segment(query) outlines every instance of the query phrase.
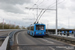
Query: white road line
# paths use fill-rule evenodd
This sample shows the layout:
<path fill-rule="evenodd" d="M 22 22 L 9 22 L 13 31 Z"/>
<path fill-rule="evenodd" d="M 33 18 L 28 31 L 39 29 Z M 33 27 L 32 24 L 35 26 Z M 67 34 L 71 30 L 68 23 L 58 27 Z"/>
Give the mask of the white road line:
<path fill-rule="evenodd" d="M 20 50 L 19 46 L 18 48 L 17 46 L 17 50 Z"/>
<path fill-rule="evenodd" d="M 55 48 L 59 48 L 70 49 L 74 49 L 74 47 L 68 46 L 58 46 Z"/>
<path fill-rule="evenodd" d="M 16 35 L 16 39 L 17 45 L 19 42 L 18 41 L 18 37 L 19 33 Z"/>
<path fill-rule="evenodd" d="M 52 50 L 56 50 L 52 47 L 48 47 L 51 48 Z"/>
<path fill-rule="evenodd" d="M 40 39 L 42 40 L 49 43 L 54 44 L 54 42 L 46 40 L 47 39 Z"/>
<path fill-rule="evenodd" d="M 16 40 L 17 44 L 19 44 L 18 39 L 19 32 L 16 36 Z M 17 46 L 17 50 L 20 50 L 19 46 Z"/>

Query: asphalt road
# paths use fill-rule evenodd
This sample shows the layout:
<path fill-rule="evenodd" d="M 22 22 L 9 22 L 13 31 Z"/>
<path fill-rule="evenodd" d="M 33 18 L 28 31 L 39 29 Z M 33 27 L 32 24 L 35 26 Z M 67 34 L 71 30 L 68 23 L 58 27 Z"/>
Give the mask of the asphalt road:
<path fill-rule="evenodd" d="M 16 41 L 19 46 L 16 48 L 19 50 L 75 50 L 75 49 L 74 45 L 69 44 L 59 41 L 52 39 L 48 37 L 33 37 L 27 34 L 27 31 L 21 31 L 23 32 L 19 32 L 16 36 Z"/>
<path fill-rule="evenodd" d="M 0 45 L 1 46 L 3 42 L 3 40 L 1 40 L 5 38 L 2 38 L 1 37 L 5 37 L 8 36 L 9 33 L 16 30 L 21 30 L 19 29 L 0 29 Z"/>
<path fill-rule="evenodd" d="M 0 29 L 0 36 L 6 36 L 11 32 L 17 30 L 21 30 L 19 29 Z"/>

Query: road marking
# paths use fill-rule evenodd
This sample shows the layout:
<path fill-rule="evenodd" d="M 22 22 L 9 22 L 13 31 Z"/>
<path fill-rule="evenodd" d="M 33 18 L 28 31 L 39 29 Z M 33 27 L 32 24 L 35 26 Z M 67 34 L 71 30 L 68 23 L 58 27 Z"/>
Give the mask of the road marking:
<path fill-rule="evenodd" d="M 74 49 L 74 47 L 68 46 L 58 46 L 55 48 L 59 48 L 70 49 Z"/>
<path fill-rule="evenodd" d="M 51 48 L 52 50 L 56 50 L 52 47 L 48 47 Z"/>
<path fill-rule="evenodd" d="M 18 45 L 17 50 L 20 50 L 19 46 Z"/>
<path fill-rule="evenodd" d="M 74 47 L 66 47 L 66 49 L 74 49 Z"/>
<path fill-rule="evenodd" d="M 18 37 L 19 33 L 16 35 L 16 39 L 17 45 L 19 42 L 18 41 Z"/>
<path fill-rule="evenodd" d="M 40 39 L 42 40 L 49 43 L 54 44 L 54 42 L 49 41 L 45 39 Z"/>
<path fill-rule="evenodd" d="M 17 44 L 19 44 L 18 39 L 19 32 L 16 36 L 16 40 Z M 17 48 L 17 50 L 19 50 L 20 49 L 18 45 Z"/>

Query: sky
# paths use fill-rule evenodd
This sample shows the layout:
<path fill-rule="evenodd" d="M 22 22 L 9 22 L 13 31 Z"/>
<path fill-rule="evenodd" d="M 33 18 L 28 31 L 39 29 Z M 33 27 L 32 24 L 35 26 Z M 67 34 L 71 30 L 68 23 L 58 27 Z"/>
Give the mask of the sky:
<path fill-rule="evenodd" d="M 31 24 L 34 23 L 35 19 L 36 21 L 37 15 L 37 9 L 26 9 L 26 7 L 31 8 L 38 8 L 36 7 L 40 8 L 47 9 L 43 15 L 41 17 L 39 21 L 39 23 L 43 23 L 46 24 L 46 28 L 53 29 L 57 27 L 55 27 L 56 21 L 56 11 L 54 10 L 47 10 L 50 9 L 56 9 L 56 0 L 0 0 L 0 22 L 3 22 L 3 18 L 5 23 L 17 25 L 27 27 Z M 74 29 L 75 27 L 75 21 L 74 23 L 75 19 L 74 21 L 75 17 L 74 18 L 75 14 L 75 0 L 57 0 L 58 2 L 57 12 L 58 22 L 58 28 L 61 29 L 59 28 L 64 28 L 69 29 L 67 28 L 71 29 Z M 44 10 L 43 11 L 41 9 L 38 9 L 38 15 L 39 15 L 41 11 L 43 12 Z M 33 20 L 30 20 L 31 19 Z"/>

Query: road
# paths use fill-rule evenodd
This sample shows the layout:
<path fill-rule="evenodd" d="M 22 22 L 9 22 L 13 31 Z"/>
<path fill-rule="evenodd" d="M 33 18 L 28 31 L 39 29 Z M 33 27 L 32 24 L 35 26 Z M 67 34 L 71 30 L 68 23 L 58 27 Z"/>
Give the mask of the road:
<path fill-rule="evenodd" d="M 72 45 L 59 41 L 52 39 L 48 37 L 33 37 L 27 34 L 27 31 L 21 31 L 23 32 L 19 32 L 16 36 L 16 41 L 19 46 L 16 48 L 19 50 L 75 50 L 75 47 Z"/>
<path fill-rule="evenodd" d="M 13 31 L 15 31 L 13 29 L 9 30 L 11 29 L 7 30 L 9 29 L 0 29 L 0 42 L 0 47 L 2 45 L 3 41 L 2 39 L 4 38 L 1 38 L 1 37 L 5 37 L 9 35 L 8 34 Z"/>
<path fill-rule="evenodd" d="M 16 30 L 21 30 L 19 29 L 0 29 L 0 47 L 2 45 L 3 41 L 1 37 L 5 37 L 8 36 L 9 33 Z"/>
<path fill-rule="evenodd" d="M 21 30 L 19 29 L 0 29 L 0 36 L 6 36 L 11 32 L 17 30 Z"/>

